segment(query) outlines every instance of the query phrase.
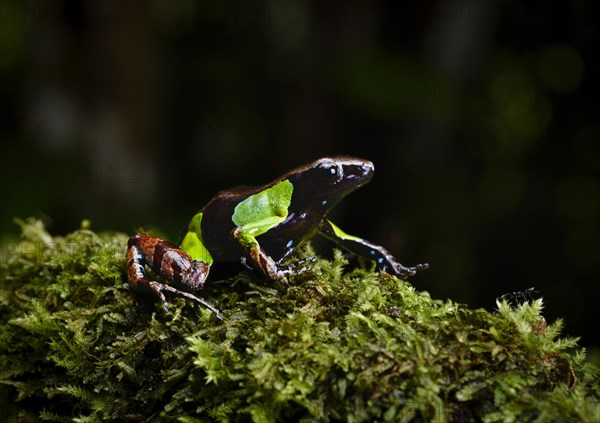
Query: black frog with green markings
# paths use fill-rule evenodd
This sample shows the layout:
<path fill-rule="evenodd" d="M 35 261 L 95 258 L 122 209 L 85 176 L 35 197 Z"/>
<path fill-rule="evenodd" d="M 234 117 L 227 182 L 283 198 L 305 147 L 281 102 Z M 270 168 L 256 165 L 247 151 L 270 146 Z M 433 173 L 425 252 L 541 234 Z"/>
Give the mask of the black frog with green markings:
<path fill-rule="evenodd" d="M 266 185 L 258 187 L 239 187 L 218 193 L 191 221 L 179 247 L 162 239 L 141 233 L 132 236 L 129 240 L 127 253 L 129 281 L 133 286 L 152 292 L 160 298 L 166 312 L 167 304 L 164 293 L 182 296 L 197 302 L 210 309 L 220 319 L 219 311 L 203 299 L 191 293 L 203 288 L 211 266 L 215 262 L 237 261 L 260 272 L 269 278 L 278 280 L 310 270 L 314 257 L 304 258 L 289 264 L 282 263 L 297 247 L 318 233 L 353 253 L 374 261 L 378 269 L 403 278 L 411 277 L 419 270 L 426 269 L 429 265 L 421 264 L 411 268 L 403 266 L 384 248 L 357 237 L 348 235 L 327 219 L 327 213 L 345 196 L 368 182 L 373 177 L 374 167 L 370 161 L 344 156 L 321 159 L 293 170 Z M 170 283 L 168 284 L 150 280 L 145 277 L 145 264 Z"/>

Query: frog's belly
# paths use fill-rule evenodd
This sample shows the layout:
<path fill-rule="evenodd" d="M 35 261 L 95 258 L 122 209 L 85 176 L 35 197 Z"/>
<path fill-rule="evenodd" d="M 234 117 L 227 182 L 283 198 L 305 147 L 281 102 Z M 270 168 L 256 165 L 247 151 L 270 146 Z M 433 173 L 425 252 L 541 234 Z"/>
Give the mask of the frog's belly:
<path fill-rule="evenodd" d="M 283 234 L 266 233 L 256 238 L 262 250 L 276 262 L 279 262 L 283 256 L 287 253 L 290 248 L 295 248 L 302 244 L 306 238 L 294 241 L 288 236 L 282 236 Z M 228 239 L 218 240 L 211 237 L 205 239 L 206 245 L 210 252 L 213 258 L 217 262 L 239 262 L 244 255 L 246 255 L 242 247 L 232 240 Z"/>

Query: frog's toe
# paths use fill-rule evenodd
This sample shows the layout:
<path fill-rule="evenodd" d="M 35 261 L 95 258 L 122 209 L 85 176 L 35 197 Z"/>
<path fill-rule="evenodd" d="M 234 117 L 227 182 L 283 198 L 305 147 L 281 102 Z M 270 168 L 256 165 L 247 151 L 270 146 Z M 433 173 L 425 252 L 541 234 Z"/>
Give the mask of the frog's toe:
<path fill-rule="evenodd" d="M 317 260 L 315 256 L 310 256 L 305 258 L 303 258 L 291 264 L 294 266 L 299 266 L 303 265 L 308 262 L 313 263 L 315 263 Z"/>
<path fill-rule="evenodd" d="M 303 273 L 303 272 L 312 270 L 312 266 L 311 263 L 315 263 L 317 259 L 313 256 L 310 256 L 290 264 L 290 267 L 294 272 L 296 275 Z"/>
<path fill-rule="evenodd" d="M 148 281 L 148 287 L 156 294 L 163 305 L 163 310 L 168 314 L 168 304 L 164 292 L 168 292 L 170 295 L 183 297 L 193 301 L 210 310 L 219 321 L 223 321 L 223 318 L 218 310 L 211 304 L 207 301 L 188 292 L 177 289 L 169 285 L 167 285 L 154 281 Z"/>
<path fill-rule="evenodd" d="M 403 279 L 414 276 L 416 274 L 416 270 L 413 268 L 410 268 L 402 267 L 396 271 L 397 276 Z"/>
<path fill-rule="evenodd" d="M 164 288 L 164 285 L 158 282 L 149 280 L 145 280 L 145 284 L 158 298 L 161 302 L 162 303 L 164 312 L 167 313 L 168 311 L 168 304 L 165 296 L 163 292 Z"/>
<path fill-rule="evenodd" d="M 402 278 L 412 277 L 413 276 L 417 274 L 417 272 L 423 270 L 428 269 L 429 265 L 427 263 L 423 263 L 412 267 L 407 268 L 400 265 L 400 268 L 398 272 L 398 276 Z"/>

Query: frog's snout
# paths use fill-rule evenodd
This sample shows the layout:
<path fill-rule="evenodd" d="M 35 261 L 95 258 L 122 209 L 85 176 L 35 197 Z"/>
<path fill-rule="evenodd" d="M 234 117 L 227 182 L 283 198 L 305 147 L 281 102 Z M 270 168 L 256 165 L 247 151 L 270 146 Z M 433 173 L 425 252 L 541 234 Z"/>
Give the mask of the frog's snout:
<path fill-rule="evenodd" d="M 374 173 L 374 167 L 373 163 L 369 161 L 365 161 L 360 167 L 360 169 L 365 177 L 366 176 L 367 176 Z"/>
<path fill-rule="evenodd" d="M 372 162 L 368 161 L 364 161 L 360 165 L 355 167 L 353 172 L 356 178 L 361 181 L 359 185 L 360 187 L 370 181 L 374 174 L 374 166 Z"/>

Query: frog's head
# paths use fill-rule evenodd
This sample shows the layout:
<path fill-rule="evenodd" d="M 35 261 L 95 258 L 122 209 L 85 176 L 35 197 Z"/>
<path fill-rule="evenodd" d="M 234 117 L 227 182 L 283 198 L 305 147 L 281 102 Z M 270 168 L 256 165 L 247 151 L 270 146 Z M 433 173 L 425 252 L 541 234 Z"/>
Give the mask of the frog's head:
<path fill-rule="evenodd" d="M 295 200 L 310 207 L 328 210 L 346 195 L 370 181 L 374 172 L 373 163 L 367 160 L 345 156 L 322 158 L 292 171 L 284 177 L 293 183 Z"/>

